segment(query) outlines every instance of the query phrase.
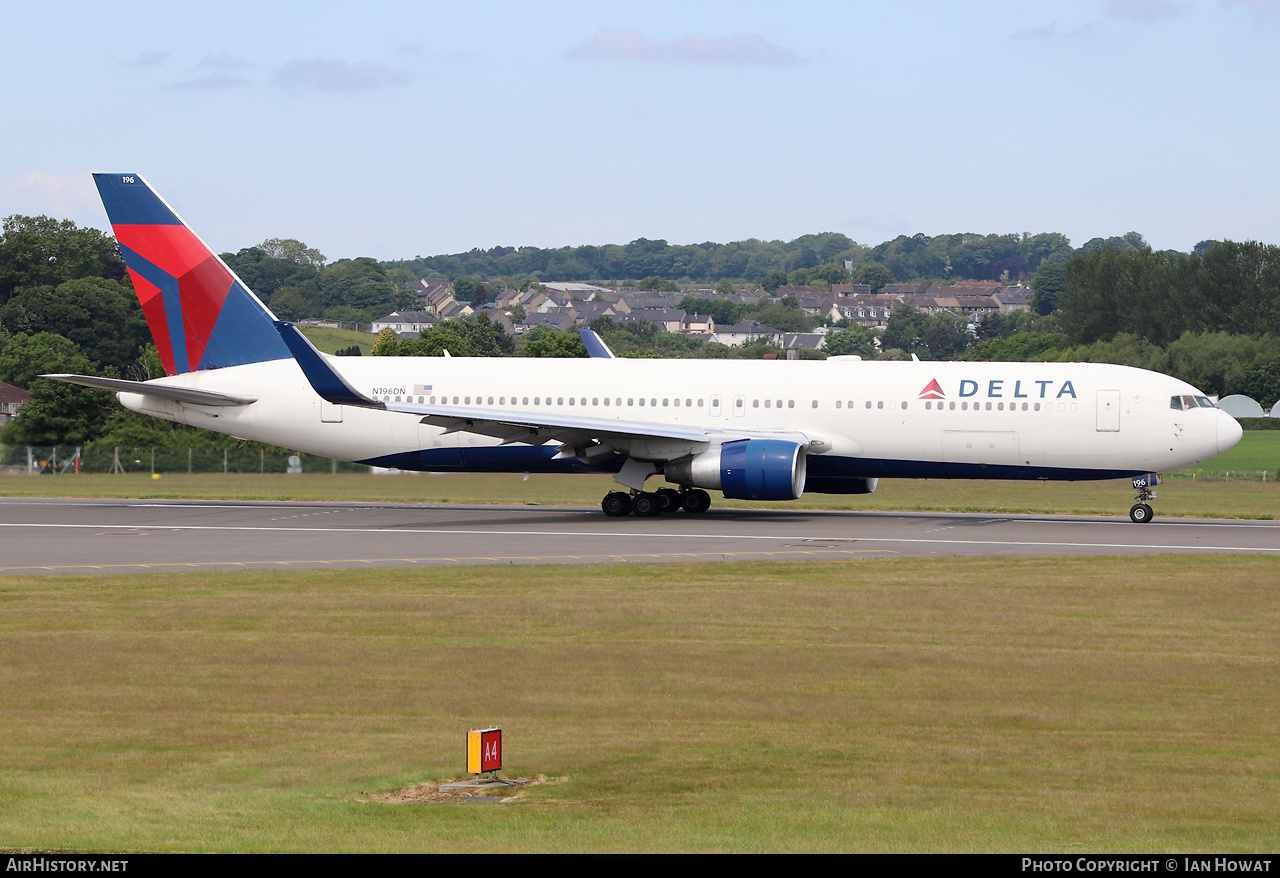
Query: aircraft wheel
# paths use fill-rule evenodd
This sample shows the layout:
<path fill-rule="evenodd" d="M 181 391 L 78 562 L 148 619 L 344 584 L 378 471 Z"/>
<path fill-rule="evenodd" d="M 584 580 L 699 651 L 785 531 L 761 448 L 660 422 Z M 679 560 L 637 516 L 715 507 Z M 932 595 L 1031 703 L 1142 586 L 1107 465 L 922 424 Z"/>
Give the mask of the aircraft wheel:
<path fill-rule="evenodd" d="M 602 501 L 602 509 L 607 516 L 614 517 L 622 517 L 628 515 L 632 509 L 632 504 L 629 495 L 623 492 L 609 492 Z"/>
<path fill-rule="evenodd" d="M 664 513 L 673 511 L 679 509 L 682 504 L 682 498 L 679 491 L 669 488 L 661 488 L 654 493 L 661 505 L 661 511 Z"/>
<path fill-rule="evenodd" d="M 709 508 L 711 504 L 711 497 L 706 491 L 698 490 L 690 490 L 683 495 L 682 502 L 683 509 L 689 513 L 698 514 L 706 512 Z"/>
<path fill-rule="evenodd" d="M 1134 505 L 1130 510 L 1129 514 L 1132 521 L 1139 524 L 1149 522 L 1153 516 L 1153 509 L 1147 504 L 1140 503 Z"/>
<path fill-rule="evenodd" d="M 660 501 L 654 494 L 646 492 L 640 492 L 633 497 L 631 501 L 632 509 L 637 516 L 646 517 L 653 517 L 659 515 L 662 511 L 662 507 Z"/>

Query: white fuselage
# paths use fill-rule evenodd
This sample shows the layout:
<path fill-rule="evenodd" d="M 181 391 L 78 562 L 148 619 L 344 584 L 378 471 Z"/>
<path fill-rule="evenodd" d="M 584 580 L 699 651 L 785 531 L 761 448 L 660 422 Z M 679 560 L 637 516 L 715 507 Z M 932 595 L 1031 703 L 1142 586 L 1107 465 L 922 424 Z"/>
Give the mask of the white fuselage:
<path fill-rule="evenodd" d="M 458 406 L 693 426 L 716 432 L 794 430 L 823 439 L 808 447 L 811 490 L 823 490 L 823 479 L 865 477 L 1106 478 L 1187 467 L 1235 444 L 1241 434 L 1238 423 L 1216 408 L 1173 409 L 1170 398 L 1200 394 L 1185 382 L 1146 370 L 1103 364 L 828 361 L 355 357 L 330 360 L 356 390 L 378 401 Z M 172 376 L 165 383 L 257 397 L 251 405 L 211 407 L 164 401 L 142 394 L 120 393 L 122 404 L 143 413 L 322 456 L 426 470 L 566 471 L 564 460 L 551 461 L 556 447 L 512 444 L 464 431 L 450 432 L 422 423 L 419 415 L 331 405 L 316 395 L 294 360 L 283 360 Z M 689 452 L 635 440 L 597 467 L 580 464 L 573 468 L 615 470 L 626 457 L 661 462 Z"/>

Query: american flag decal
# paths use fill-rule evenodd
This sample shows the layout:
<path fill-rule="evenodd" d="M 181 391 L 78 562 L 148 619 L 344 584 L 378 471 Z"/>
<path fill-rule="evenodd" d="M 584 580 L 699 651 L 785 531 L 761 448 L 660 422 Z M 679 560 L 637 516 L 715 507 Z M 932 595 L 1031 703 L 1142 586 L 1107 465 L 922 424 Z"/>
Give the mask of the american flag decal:
<path fill-rule="evenodd" d="M 432 393 L 432 389 L 433 385 L 428 385 L 416 384 L 414 387 L 414 394 L 422 395 Z"/>

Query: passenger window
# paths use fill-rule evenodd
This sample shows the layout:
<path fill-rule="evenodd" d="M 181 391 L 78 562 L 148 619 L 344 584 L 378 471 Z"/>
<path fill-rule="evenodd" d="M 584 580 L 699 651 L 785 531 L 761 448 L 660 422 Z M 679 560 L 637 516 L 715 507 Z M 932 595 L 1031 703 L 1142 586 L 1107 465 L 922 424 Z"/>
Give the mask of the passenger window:
<path fill-rule="evenodd" d="M 905 401 L 904 400 L 901 404 L 901 408 L 905 410 L 909 404 Z"/>
<path fill-rule="evenodd" d="M 753 408 L 758 408 L 760 403 L 758 399 L 754 399 L 753 402 Z"/>
<path fill-rule="evenodd" d="M 877 404 L 877 408 L 879 409 L 883 409 L 884 407 L 884 402 L 882 401 L 878 401 Z"/>
<path fill-rule="evenodd" d="M 794 400 L 788 400 L 788 408 L 794 408 L 794 404 L 795 406 Z"/>
<path fill-rule="evenodd" d="M 872 401 L 868 400 L 866 403 L 866 408 L 869 409 L 872 407 Z"/>
<path fill-rule="evenodd" d="M 771 406 L 771 400 L 767 400 L 763 401 L 765 402 L 765 408 L 770 408 Z"/>
<path fill-rule="evenodd" d="M 839 410 L 842 406 L 842 401 L 837 400 L 835 403 L 835 407 Z"/>
<path fill-rule="evenodd" d="M 811 405 L 814 409 L 818 408 L 818 402 L 817 400 L 813 400 Z"/>

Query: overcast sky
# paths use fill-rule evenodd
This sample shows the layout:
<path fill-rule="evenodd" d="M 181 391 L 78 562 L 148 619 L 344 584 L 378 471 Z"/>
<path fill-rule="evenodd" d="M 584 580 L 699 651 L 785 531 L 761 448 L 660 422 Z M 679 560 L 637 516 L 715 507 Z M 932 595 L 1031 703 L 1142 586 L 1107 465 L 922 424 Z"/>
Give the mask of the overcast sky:
<path fill-rule="evenodd" d="M 0 44 L 6 69 L 0 168 L 0 215 L 44 213 L 106 228 L 90 171 L 139 172 L 218 250 L 237 250 L 270 237 L 299 238 L 330 257 L 409 258 L 500 245 L 562 246 L 663 238 L 673 243 L 779 238 L 836 230 L 871 245 L 904 233 L 1062 231 L 1075 242 L 1137 230 L 1156 247 L 1186 250 L 1207 237 L 1280 243 L 1280 176 L 1275 170 L 1280 109 L 1280 0 L 926 0 L 814 2 L 365 2 L 78 3 L 46 0 L 6 6 Z"/>

